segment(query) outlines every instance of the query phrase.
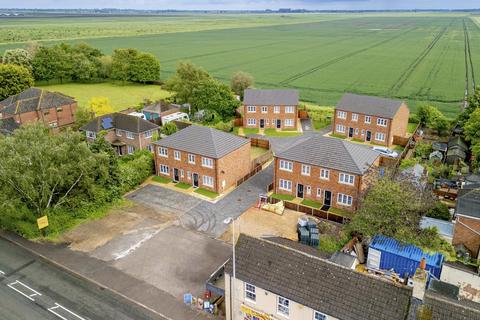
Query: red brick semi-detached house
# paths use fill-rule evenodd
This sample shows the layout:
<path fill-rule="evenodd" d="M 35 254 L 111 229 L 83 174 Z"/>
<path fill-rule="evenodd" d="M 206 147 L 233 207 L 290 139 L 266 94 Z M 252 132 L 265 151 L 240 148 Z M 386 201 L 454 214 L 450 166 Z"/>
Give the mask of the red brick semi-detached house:
<path fill-rule="evenodd" d="M 335 134 L 342 135 L 352 138 L 387 146 L 391 146 L 395 136 L 405 137 L 407 132 L 408 123 L 410 111 L 408 107 L 403 101 L 367 96 L 358 95 L 347 93 L 342 98 L 335 109 L 333 128 Z"/>
<path fill-rule="evenodd" d="M 120 156 L 132 153 L 140 149 L 147 149 L 153 152 L 154 148 L 152 143 L 153 135 L 158 132 L 159 126 L 148 121 L 135 116 L 121 113 L 113 113 L 97 117 L 79 129 L 85 132 L 88 141 L 92 141 L 96 139 L 97 135 L 101 132 L 105 132 L 104 138 L 108 141 Z"/>
<path fill-rule="evenodd" d="M 275 156 L 274 182 L 275 186 L 275 193 L 290 195 L 300 198 L 312 200 L 323 204 L 325 209 L 332 207 L 353 211 L 357 210 L 359 197 L 364 190 L 372 183 L 378 174 L 376 169 L 379 164 L 379 153 L 374 151 L 369 147 L 334 138 L 319 136 L 314 136 L 297 144 Z"/>
<path fill-rule="evenodd" d="M 453 245 L 458 245 L 463 244 L 471 253 L 473 258 L 478 258 L 480 247 L 480 188 L 467 190 L 465 189 L 461 189 L 458 196 L 456 206 L 454 234 L 452 242 Z"/>
<path fill-rule="evenodd" d="M 155 162 L 157 175 L 169 177 L 174 181 L 182 182 L 218 193 L 222 192 L 235 185 L 238 180 L 248 174 L 251 168 L 251 161 L 250 157 L 251 145 L 249 140 L 208 127 L 192 125 L 167 137 L 155 142 Z"/>
<path fill-rule="evenodd" d="M 56 132 L 61 128 L 72 125 L 75 121 L 75 114 L 77 106 L 77 102 L 72 98 L 57 92 L 50 92 L 42 89 L 34 88 L 30 88 L 20 93 L 10 97 L 0 102 L 0 119 L 4 119 L 13 118 L 17 124 L 22 124 L 36 122 L 42 122 Z"/>
<path fill-rule="evenodd" d="M 273 128 L 282 130 L 287 129 L 293 130 L 297 129 L 299 96 L 298 90 L 272 90 L 246 89 L 244 93 L 244 115 L 243 127 L 248 128 Z"/>

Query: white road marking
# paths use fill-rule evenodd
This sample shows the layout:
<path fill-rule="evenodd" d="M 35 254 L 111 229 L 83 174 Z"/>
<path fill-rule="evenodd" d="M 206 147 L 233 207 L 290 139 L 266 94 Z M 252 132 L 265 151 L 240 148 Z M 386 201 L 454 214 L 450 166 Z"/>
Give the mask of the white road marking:
<path fill-rule="evenodd" d="M 54 307 L 48 308 L 48 311 L 52 313 L 63 320 L 87 320 L 85 319 L 66 308 L 61 305 L 57 303 L 56 302 Z M 68 318 L 65 316 L 60 314 L 61 311 L 65 311 L 69 316 Z"/>
<path fill-rule="evenodd" d="M 146 235 L 145 237 L 135 244 L 126 250 L 123 251 L 118 253 L 114 253 L 113 256 L 115 257 L 114 260 L 118 260 L 123 258 L 127 256 L 134 251 L 139 248 L 142 244 L 150 239 L 160 232 L 160 230 L 156 230 L 156 231 Z"/>
<path fill-rule="evenodd" d="M 41 293 L 40 293 L 18 280 L 16 281 L 11 283 L 7 285 L 9 287 L 27 298 L 32 301 L 36 301 L 33 297 L 37 296 L 41 296 Z"/>

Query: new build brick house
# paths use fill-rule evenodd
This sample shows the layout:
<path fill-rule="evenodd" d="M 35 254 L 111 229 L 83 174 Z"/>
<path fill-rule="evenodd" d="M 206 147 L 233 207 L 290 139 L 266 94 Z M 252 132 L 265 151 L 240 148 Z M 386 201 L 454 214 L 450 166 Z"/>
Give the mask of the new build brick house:
<path fill-rule="evenodd" d="M 154 148 L 152 143 L 153 135 L 158 132 L 159 126 L 155 124 L 135 116 L 121 113 L 113 113 L 97 117 L 79 129 L 85 132 L 88 141 L 92 141 L 96 139 L 97 135 L 102 132 L 105 132 L 104 138 L 111 144 L 120 156 L 132 153 L 140 149 L 147 149 L 153 152 Z"/>
<path fill-rule="evenodd" d="M 298 90 L 270 90 L 246 89 L 244 93 L 244 115 L 243 127 L 248 128 L 273 128 L 282 130 L 287 129 L 293 130 L 297 129 L 299 96 Z"/>
<path fill-rule="evenodd" d="M 356 139 L 381 145 L 391 146 L 393 143 L 394 136 L 406 137 L 408 124 L 409 116 L 409 107 L 402 101 L 347 93 L 342 98 L 337 105 L 335 109 L 333 128 L 333 133 Z"/>
<path fill-rule="evenodd" d="M 474 189 L 461 189 L 458 196 L 456 206 L 454 234 L 452 242 L 453 245 L 458 245 L 463 244 L 472 254 L 474 258 L 478 257 L 480 246 L 480 188 Z"/>
<path fill-rule="evenodd" d="M 69 126 L 75 122 L 75 114 L 77 107 L 77 102 L 72 98 L 57 92 L 51 92 L 37 88 L 30 88 L 20 93 L 10 97 L 0 102 L 0 119 L 6 119 L 11 118 L 20 125 L 25 123 L 42 122 L 54 131 L 58 131 L 61 128 Z"/>
<path fill-rule="evenodd" d="M 275 193 L 289 195 L 318 202 L 324 205 L 324 210 L 333 207 L 353 211 L 357 209 L 360 195 L 378 175 L 377 169 L 379 164 L 380 155 L 369 147 L 338 139 L 320 136 L 315 136 L 298 143 L 275 156 L 274 181 Z"/>
<path fill-rule="evenodd" d="M 182 182 L 218 193 L 221 193 L 235 185 L 237 181 L 249 173 L 251 169 L 251 161 L 250 157 L 251 145 L 249 140 L 221 131 L 208 127 L 192 125 L 156 142 L 155 143 L 155 162 L 157 175 L 169 177 L 174 181 Z"/>

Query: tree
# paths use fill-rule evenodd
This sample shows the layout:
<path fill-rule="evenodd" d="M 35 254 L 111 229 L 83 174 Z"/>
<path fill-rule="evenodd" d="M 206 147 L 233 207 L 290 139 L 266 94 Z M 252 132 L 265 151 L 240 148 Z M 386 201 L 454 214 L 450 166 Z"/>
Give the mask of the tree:
<path fill-rule="evenodd" d="M 192 92 L 190 100 L 195 110 L 211 110 L 217 113 L 225 120 L 235 115 L 235 110 L 239 107 L 240 103 L 234 96 L 229 87 L 213 79 L 207 79 L 199 82 Z"/>
<path fill-rule="evenodd" d="M 98 69 L 97 65 L 96 65 L 83 54 L 78 53 L 71 56 L 72 62 L 72 79 L 78 81 L 86 81 L 94 79 L 98 77 Z"/>
<path fill-rule="evenodd" d="M 252 87 L 254 83 L 253 76 L 248 73 L 241 71 L 239 71 L 234 74 L 231 79 L 230 86 L 231 90 L 236 94 L 241 97 L 242 101 L 243 100 L 244 92 L 245 89 Z"/>
<path fill-rule="evenodd" d="M 149 53 L 139 53 L 135 58 L 131 65 L 132 71 L 131 70 L 132 76 L 131 81 L 143 83 L 158 81 L 160 78 L 160 63 L 157 58 L 153 55 Z"/>
<path fill-rule="evenodd" d="M 106 79 L 111 77 L 112 67 L 112 57 L 110 56 L 100 56 L 102 57 L 98 58 L 100 64 L 99 67 L 98 72 L 98 76 L 103 79 Z"/>
<path fill-rule="evenodd" d="M 426 213 L 426 216 L 429 217 L 442 220 L 449 221 L 451 220 L 451 215 L 449 211 L 448 206 L 443 203 L 439 201 L 437 201 L 434 206 L 429 209 Z"/>
<path fill-rule="evenodd" d="M 38 48 L 36 53 L 32 60 L 33 73 L 36 80 L 40 80 L 49 81 L 53 79 L 60 79 L 62 83 L 64 80 L 70 78 L 72 74 L 72 65 L 71 60 L 65 50 L 65 46 L 58 45 L 51 47 L 42 46 Z"/>
<path fill-rule="evenodd" d="M 443 114 L 439 111 L 437 107 L 428 105 L 423 105 L 418 108 L 417 115 L 421 124 L 431 129 L 436 130 L 439 134 L 443 134 L 447 130 L 449 126 L 449 122 Z"/>
<path fill-rule="evenodd" d="M 177 103 L 191 103 L 194 90 L 197 89 L 202 81 L 212 80 L 212 78 L 203 68 L 197 67 L 193 64 L 189 62 L 180 62 L 177 67 L 175 75 L 167 81 L 165 87 L 166 89 L 174 92 L 174 98 Z"/>
<path fill-rule="evenodd" d="M 468 105 L 468 107 L 459 115 L 457 120 L 462 124 L 464 124 L 469 118 L 472 113 L 480 107 L 480 86 L 478 86 L 475 90 L 473 94 L 474 95 L 469 96 L 467 101 Z"/>
<path fill-rule="evenodd" d="M 138 50 L 134 49 L 115 49 L 113 53 L 112 58 L 111 78 L 116 80 L 120 80 L 124 82 L 132 80 L 132 66 L 136 58 L 139 54 Z"/>
<path fill-rule="evenodd" d="M 13 49 L 5 50 L 2 61 L 3 64 L 13 64 L 25 67 L 27 69 L 30 71 L 32 70 L 32 57 L 30 53 L 26 50 L 25 49 L 17 48 L 18 49 Z"/>
<path fill-rule="evenodd" d="M 471 141 L 472 144 L 475 144 L 480 143 L 480 108 L 477 109 L 471 113 L 468 119 L 464 125 L 464 132 L 465 138 L 467 141 Z"/>
<path fill-rule="evenodd" d="M 164 134 L 168 136 L 174 134 L 176 131 L 177 133 L 177 128 L 175 124 L 171 122 L 170 122 L 161 127 L 161 132 Z"/>
<path fill-rule="evenodd" d="M 75 121 L 74 128 L 77 130 L 84 125 L 85 125 L 89 122 L 95 117 L 95 113 L 93 112 L 91 108 L 87 108 L 82 106 L 79 106 L 76 111 L 75 114 Z"/>
<path fill-rule="evenodd" d="M 8 97 L 8 96 L 15 95 L 29 88 L 34 85 L 34 80 L 29 70 L 22 66 L 15 65 L 9 64 L 0 65 L 0 101 Z"/>
<path fill-rule="evenodd" d="M 112 113 L 114 112 L 113 108 L 110 104 L 110 100 L 108 98 L 104 97 L 93 97 L 89 102 L 89 107 L 92 113 L 93 112 L 97 117 L 99 116 L 107 114 Z"/>

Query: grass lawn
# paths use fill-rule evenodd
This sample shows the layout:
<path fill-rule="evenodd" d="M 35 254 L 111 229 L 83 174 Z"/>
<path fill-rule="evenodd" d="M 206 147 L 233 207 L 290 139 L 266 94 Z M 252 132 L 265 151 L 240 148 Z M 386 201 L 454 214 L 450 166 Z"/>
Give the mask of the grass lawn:
<path fill-rule="evenodd" d="M 333 253 L 341 249 L 342 245 L 335 237 L 331 235 L 320 235 L 320 237 L 319 250 L 326 253 Z"/>
<path fill-rule="evenodd" d="M 252 160 L 257 158 L 266 153 L 267 151 L 268 153 L 268 149 L 257 147 L 252 146 L 251 149 L 251 157 L 250 157 Z"/>
<path fill-rule="evenodd" d="M 233 132 L 232 133 L 236 135 L 239 135 L 239 131 L 240 127 L 236 126 L 238 127 L 233 127 Z"/>
<path fill-rule="evenodd" d="M 291 137 L 300 136 L 301 134 L 300 132 L 294 131 L 277 131 L 276 129 L 272 128 L 267 128 L 269 129 L 265 129 L 264 132 L 265 136 L 274 137 Z"/>
<path fill-rule="evenodd" d="M 291 200 L 295 199 L 295 197 L 291 195 L 277 194 L 272 194 L 271 197 L 275 199 L 287 201 L 293 201 Z"/>
<path fill-rule="evenodd" d="M 418 125 L 418 123 L 408 123 L 407 129 L 407 133 L 413 134 L 415 130 Z"/>
<path fill-rule="evenodd" d="M 362 143 L 365 143 L 365 140 L 357 138 L 352 138 L 351 141 Z"/>
<path fill-rule="evenodd" d="M 346 139 L 346 137 L 347 136 L 338 134 L 332 133 L 328 136 L 341 139 Z"/>
<path fill-rule="evenodd" d="M 73 83 L 49 85 L 39 85 L 38 87 L 51 91 L 57 91 L 66 95 L 74 97 L 78 102 L 79 106 L 86 106 L 92 97 L 105 97 L 109 98 L 111 105 L 116 112 L 130 107 L 139 105 L 144 99 L 156 100 L 167 97 L 171 94 L 168 91 L 162 90 L 160 86 L 156 85 L 147 85 L 128 83 L 124 85 L 111 82 L 104 82 L 102 83 Z"/>
<path fill-rule="evenodd" d="M 257 128 L 243 128 L 244 135 L 246 136 L 250 134 L 257 134 L 259 133 L 259 129 Z M 238 134 L 238 129 L 237 132 Z"/>
<path fill-rule="evenodd" d="M 213 199 L 217 197 L 218 197 L 219 194 L 202 188 L 199 188 L 194 191 L 195 192 L 199 194 L 210 198 Z"/>
<path fill-rule="evenodd" d="M 320 203 L 312 200 L 305 199 L 300 203 L 303 205 L 311 207 L 318 209 L 319 209 L 324 205 Z"/>
<path fill-rule="evenodd" d="M 330 209 L 328 211 L 337 215 L 348 218 L 352 218 L 353 217 L 353 213 L 349 211 L 332 207 L 330 207 Z"/>
<path fill-rule="evenodd" d="M 160 176 L 153 176 L 152 179 L 152 181 L 165 184 L 170 183 L 172 180 L 169 178 L 164 177 Z"/>
<path fill-rule="evenodd" d="M 180 183 L 176 183 L 175 186 L 176 187 L 180 188 L 181 189 L 185 189 L 185 190 L 190 188 L 191 186 L 192 188 L 192 185 L 182 182 L 178 182 Z"/>

